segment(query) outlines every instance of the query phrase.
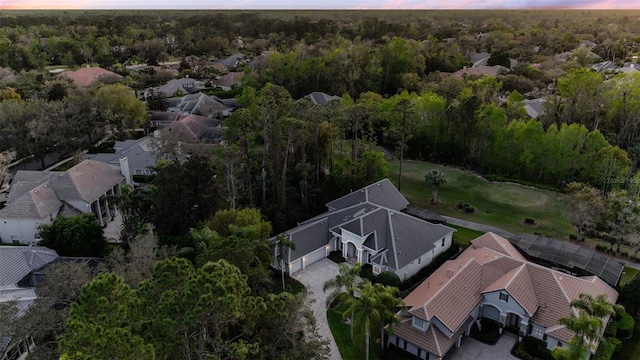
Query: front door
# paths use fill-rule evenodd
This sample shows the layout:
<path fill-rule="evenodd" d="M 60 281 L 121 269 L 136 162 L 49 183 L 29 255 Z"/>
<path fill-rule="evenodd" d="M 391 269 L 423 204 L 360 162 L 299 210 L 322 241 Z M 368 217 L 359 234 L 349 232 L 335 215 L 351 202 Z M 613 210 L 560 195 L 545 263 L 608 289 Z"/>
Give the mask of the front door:
<path fill-rule="evenodd" d="M 516 332 L 519 331 L 521 318 L 517 315 L 512 313 L 509 313 L 507 325 L 509 329 L 516 331 Z"/>

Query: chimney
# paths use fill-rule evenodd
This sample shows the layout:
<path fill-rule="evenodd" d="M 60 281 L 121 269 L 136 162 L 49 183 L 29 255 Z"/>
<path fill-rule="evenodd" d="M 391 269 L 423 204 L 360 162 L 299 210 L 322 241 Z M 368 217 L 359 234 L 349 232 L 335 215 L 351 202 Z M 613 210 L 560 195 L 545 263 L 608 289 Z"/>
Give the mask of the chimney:
<path fill-rule="evenodd" d="M 125 177 L 126 184 L 133 186 L 133 183 L 131 175 L 128 160 L 129 159 L 125 156 L 119 159 L 120 166 L 120 170 L 121 174 Z"/>

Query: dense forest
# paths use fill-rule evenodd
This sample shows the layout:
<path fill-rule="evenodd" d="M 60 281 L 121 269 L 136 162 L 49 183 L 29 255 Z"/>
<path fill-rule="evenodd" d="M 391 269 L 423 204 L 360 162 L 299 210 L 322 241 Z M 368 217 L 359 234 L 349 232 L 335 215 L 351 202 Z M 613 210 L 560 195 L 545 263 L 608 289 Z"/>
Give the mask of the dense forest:
<path fill-rule="evenodd" d="M 640 145 L 640 72 L 634 72 L 640 53 L 640 12 L 626 11 L 528 11 L 6 11 L 0 14 L 0 171 L 14 158 L 36 157 L 45 168 L 45 157 L 77 155 L 105 134 L 124 140 L 148 122 L 150 110 L 166 110 L 166 98 L 152 94 L 145 103 L 143 93 L 175 78 L 192 77 L 208 84 L 206 90 L 237 99 L 238 108 L 223 121 L 223 143 L 209 152 L 158 162 L 152 185 L 125 189 L 116 200 L 123 215 L 122 247 L 108 254 L 100 275 L 90 282 L 89 269 L 53 268 L 37 301 L 21 321 L 22 329 L 6 324 L 3 332 L 34 335 L 42 358 L 109 358 L 114 347 L 136 358 L 205 358 L 213 354 L 228 358 L 326 358 L 326 344 L 317 340 L 315 324 L 305 311 L 302 296 L 281 291 L 270 268 L 274 261 L 268 238 L 324 210 L 326 202 L 389 175 L 387 161 L 411 158 L 464 167 L 493 179 L 506 179 L 567 191 L 572 201 L 586 210 L 572 221 L 580 234 L 594 228 L 593 205 L 609 192 L 607 212 L 599 226 L 619 244 L 630 234 L 638 235 L 636 217 L 624 215 L 640 213 L 628 199 L 640 195 Z M 105 78 L 86 88 L 56 75 L 58 69 L 76 69 L 98 65 L 124 77 Z M 208 85 L 225 72 L 209 64 L 239 52 L 245 58 L 227 70 L 244 73 L 242 81 L 228 92 Z M 497 70 L 489 76 L 478 71 L 473 56 L 490 53 L 485 66 Z M 317 91 L 336 96 L 325 105 L 317 105 L 306 95 Z M 54 285 L 79 274 L 78 283 L 63 290 Z M 526 106 L 539 99 L 543 110 L 533 117 Z M 591 65 L 609 61 L 611 71 L 600 71 Z M 616 73 L 626 64 L 631 71 Z"/>

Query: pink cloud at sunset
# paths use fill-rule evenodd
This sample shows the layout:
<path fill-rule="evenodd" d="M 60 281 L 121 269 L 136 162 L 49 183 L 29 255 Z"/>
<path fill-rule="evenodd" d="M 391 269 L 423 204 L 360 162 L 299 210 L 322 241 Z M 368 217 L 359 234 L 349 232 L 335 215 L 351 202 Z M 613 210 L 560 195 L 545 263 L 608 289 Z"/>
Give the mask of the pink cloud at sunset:
<path fill-rule="evenodd" d="M 270 1 L 256 0 L 245 0 L 233 2 L 226 0 L 194 0 L 184 3 L 166 0 L 140 0 L 133 2 L 129 0 L 92 0 L 88 1 L 70 0 L 0 0 L 0 9 L 213 9 L 349 9 L 492 9 L 545 9 L 549 8 L 578 9 L 640 9 L 640 2 L 624 0 L 479 0 L 328 0 L 321 2 L 315 2 L 287 0 L 274 0 Z"/>

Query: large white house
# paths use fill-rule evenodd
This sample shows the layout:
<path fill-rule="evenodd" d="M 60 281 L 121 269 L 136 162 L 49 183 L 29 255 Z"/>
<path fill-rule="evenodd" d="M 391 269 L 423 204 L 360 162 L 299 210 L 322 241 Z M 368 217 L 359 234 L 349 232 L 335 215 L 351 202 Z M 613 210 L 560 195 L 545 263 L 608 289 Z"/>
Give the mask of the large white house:
<path fill-rule="evenodd" d="M 385 271 L 394 272 L 402 280 L 410 277 L 432 261 L 434 257 L 445 251 L 451 246 L 454 229 L 440 224 L 433 224 L 402 212 L 409 203 L 388 179 L 384 179 L 331 202 L 327 204 L 328 211 L 304 222 L 281 235 L 296 244 L 294 249 L 284 249 L 285 271 L 293 273 L 302 269 L 314 262 L 326 257 L 332 251 L 341 251 L 345 258 L 366 264 L 371 264 L 375 275 Z M 279 248 L 274 246 L 274 256 L 279 259 Z M 275 267 L 280 267 L 280 261 L 276 261 Z"/>
<path fill-rule="evenodd" d="M 120 194 L 120 185 L 126 179 L 123 175 L 108 164 L 91 160 L 84 160 L 80 163 L 65 172 L 55 171 L 18 171 L 13 180 L 5 207 L 0 210 L 0 239 L 2 243 L 25 244 L 31 244 L 38 241 L 37 227 L 41 224 L 50 224 L 54 218 L 60 215 L 68 216 L 92 212 L 103 225 L 110 221 L 117 211 L 116 205 L 108 203 L 108 197 Z"/>

